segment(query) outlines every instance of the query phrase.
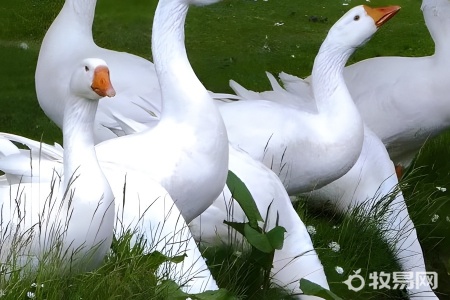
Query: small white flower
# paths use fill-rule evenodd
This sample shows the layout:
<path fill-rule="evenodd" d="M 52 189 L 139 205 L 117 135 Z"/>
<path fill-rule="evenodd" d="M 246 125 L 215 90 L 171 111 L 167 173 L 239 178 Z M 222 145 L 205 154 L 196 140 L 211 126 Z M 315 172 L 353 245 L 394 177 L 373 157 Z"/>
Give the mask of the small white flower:
<path fill-rule="evenodd" d="M 341 4 L 344 6 L 348 6 L 350 4 L 346 3 Z"/>
<path fill-rule="evenodd" d="M 338 274 L 342 275 L 344 273 L 344 269 L 342 267 L 338 266 L 336 266 L 335 269 Z"/>
<path fill-rule="evenodd" d="M 35 293 L 31 292 L 27 292 L 27 297 L 31 299 L 34 299 L 35 297 Z"/>
<path fill-rule="evenodd" d="M 442 192 L 446 192 L 447 189 L 443 187 L 436 187 L 436 189 Z"/>
<path fill-rule="evenodd" d="M 295 58 L 295 55 L 291 55 L 292 58 Z"/>
<path fill-rule="evenodd" d="M 449 222 L 450 222 L 450 217 L 448 216 L 446 216 L 446 221 Z"/>
<path fill-rule="evenodd" d="M 284 24 L 284 22 L 278 22 L 274 23 L 274 26 L 283 26 Z"/>
<path fill-rule="evenodd" d="M 315 235 L 316 233 L 317 232 L 315 227 L 311 225 L 308 225 L 306 228 L 309 234 L 311 235 Z"/>
<path fill-rule="evenodd" d="M 328 245 L 330 249 L 334 252 L 339 252 L 340 250 L 340 245 L 336 242 L 330 242 Z"/>
<path fill-rule="evenodd" d="M 35 283 L 33 283 L 32 282 L 31 287 L 37 287 L 37 284 Z"/>
<path fill-rule="evenodd" d="M 434 214 L 431 219 L 431 220 L 433 223 L 437 221 L 439 219 L 439 215 L 435 214 Z"/>
<path fill-rule="evenodd" d="M 334 226 L 333 224 L 332 229 L 339 229 L 339 226 L 335 225 Z"/>
<path fill-rule="evenodd" d="M 23 42 L 19 44 L 19 47 L 24 50 L 27 50 L 29 47 L 27 43 Z"/>

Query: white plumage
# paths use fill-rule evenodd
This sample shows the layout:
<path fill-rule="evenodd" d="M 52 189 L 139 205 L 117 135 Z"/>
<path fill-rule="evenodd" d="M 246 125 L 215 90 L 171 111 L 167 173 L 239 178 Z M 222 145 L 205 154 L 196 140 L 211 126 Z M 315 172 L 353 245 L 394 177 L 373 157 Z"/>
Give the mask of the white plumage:
<path fill-rule="evenodd" d="M 1 249 L 0 261 L 5 264 L 8 270 L 20 268 L 36 270 L 38 264 L 53 259 L 62 259 L 62 272 L 71 270 L 76 272 L 93 269 L 101 263 L 109 248 L 112 240 L 114 219 L 114 197 L 110 187 L 97 161 L 94 146 L 92 126 L 99 99 L 104 96 L 113 97 L 115 92 L 110 83 L 108 68 L 103 60 L 90 58 L 85 60 L 70 68 L 70 87 L 66 87 L 65 101 L 67 102 L 66 115 L 63 126 L 64 152 L 66 159 L 55 172 L 49 171 L 44 180 L 30 176 L 30 164 L 17 165 L 28 169 L 26 173 L 14 170 L 14 162 L 19 159 L 23 162 L 30 161 L 30 155 L 5 139 L 0 139 L 1 150 L 0 169 L 7 174 L 0 177 L 0 203 L 1 208 L 0 223 Z M 47 257 L 48 252 L 53 255 Z M 38 171 L 39 166 L 34 164 Z M 22 175 L 27 176 L 22 180 Z"/>
<path fill-rule="evenodd" d="M 357 160 L 363 143 L 363 122 L 344 82 L 342 72 L 347 60 L 354 50 L 372 36 L 378 28 L 398 11 L 398 7 L 373 9 L 366 6 L 357 6 L 349 11 L 332 26 L 315 59 L 311 84 L 306 84 L 297 104 L 293 105 L 294 101 L 286 100 L 290 94 L 279 87 L 275 91 L 258 94 L 251 93 L 234 83 L 231 85 L 240 96 L 257 97 L 246 100 L 269 99 L 254 101 L 239 101 L 220 105 L 220 110 L 227 128 L 230 141 L 247 152 L 255 159 L 263 162 L 279 176 L 290 195 L 308 191 L 326 184 L 338 178 L 347 172 Z"/>

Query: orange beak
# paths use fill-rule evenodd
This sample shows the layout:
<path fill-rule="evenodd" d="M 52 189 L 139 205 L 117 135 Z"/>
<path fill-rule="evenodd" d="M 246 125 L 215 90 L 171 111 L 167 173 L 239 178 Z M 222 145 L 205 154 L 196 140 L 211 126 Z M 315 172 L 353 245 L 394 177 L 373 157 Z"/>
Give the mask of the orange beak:
<path fill-rule="evenodd" d="M 401 7 L 399 6 L 392 6 L 376 8 L 372 8 L 368 6 L 364 5 L 364 9 L 365 9 L 368 15 L 372 17 L 374 21 L 376 26 L 379 27 L 385 23 L 390 19 L 399 11 Z"/>
<path fill-rule="evenodd" d="M 91 86 L 91 87 L 98 95 L 103 97 L 107 96 L 108 97 L 112 97 L 116 95 L 116 93 L 112 85 L 110 80 L 109 69 L 105 66 L 100 66 L 95 69 L 94 74 L 93 82 Z"/>

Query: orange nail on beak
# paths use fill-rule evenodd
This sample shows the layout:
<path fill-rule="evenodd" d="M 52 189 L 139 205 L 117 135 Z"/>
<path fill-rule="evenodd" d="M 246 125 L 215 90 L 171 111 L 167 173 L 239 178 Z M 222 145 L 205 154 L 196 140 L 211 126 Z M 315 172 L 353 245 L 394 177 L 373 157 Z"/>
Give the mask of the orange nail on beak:
<path fill-rule="evenodd" d="M 390 19 L 399 11 L 401 7 L 399 6 L 392 6 L 376 8 L 372 8 L 368 6 L 364 5 L 365 11 L 366 9 L 367 14 L 373 18 L 377 27 L 379 27 L 385 23 Z"/>
<path fill-rule="evenodd" d="M 99 96 L 106 97 L 112 97 L 116 95 L 116 93 L 111 83 L 110 79 L 109 70 L 106 66 L 100 66 L 95 69 L 94 74 L 93 82 L 91 86 L 91 87 Z"/>

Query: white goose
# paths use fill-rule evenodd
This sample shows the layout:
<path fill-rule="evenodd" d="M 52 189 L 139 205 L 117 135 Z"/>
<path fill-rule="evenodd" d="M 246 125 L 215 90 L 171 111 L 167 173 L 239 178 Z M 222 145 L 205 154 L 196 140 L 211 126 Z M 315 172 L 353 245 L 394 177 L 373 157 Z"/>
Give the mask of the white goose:
<path fill-rule="evenodd" d="M 40 104 L 47 116 L 51 119 L 61 128 L 63 123 L 63 115 L 65 104 L 63 98 L 70 74 L 68 70 L 84 57 L 98 57 L 107 61 L 111 71 L 111 79 L 115 83 L 116 97 L 113 102 L 105 98 L 100 100 L 94 124 L 94 135 L 96 143 L 116 136 L 101 124 L 114 122 L 110 115 L 110 111 L 117 111 L 126 116 L 132 116 L 139 121 L 141 117 L 149 118 L 148 114 L 143 111 L 139 106 L 152 110 L 159 111 L 161 102 L 160 89 L 153 63 L 142 58 L 128 53 L 114 51 L 97 46 L 93 39 L 92 28 L 97 0 L 66 0 L 60 12 L 48 30 L 42 42 L 35 74 L 36 93 Z M 61 64 L 68 65 L 70 68 L 60 68 Z M 60 80 L 50 80 L 56 76 Z M 158 107 L 152 107 L 153 103 Z"/>
<path fill-rule="evenodd" d="M 377 205 L 377 201 L 391 193 L 395 192 L 396 197 L 389 206 L 385 222 L 379 226 L 386 232 L 385 239 L 394 246 L 395 252 L 404 270 L 422 272 L 426 271 L 421 247 L 417 239 L 417 235 L 407 210 L 401 191 L 396 190 L 398 181 L 395 175 L 395 169 L 380 139 L 365 126 L 363 147 L 360 155 L 354 166 L 342 177 L 318 190 L 308 193 L 313 201 L 328 201 L 340 211 L 346 211 L 373 198 L 371 205 Z M 277 102 L 292 109 L 311 110 L 311 90 L 310 81 L 315 82 L 312 76 L 308 82 L 284 73 L 280 75 L 285 86 L 284 90 L 269 73 L 268 75 L 274 90 L 260 93 L 248 91 L 233 82 L 234 88 L 239 89 L 238 94 L 242 96 L 244 100 L 249 100 L 262 98 Z M 412 297 L 426 297 L 437 298 L 429 286 L 421 286 L 420 288 L 410 291 Z M 369 205 L 366 209 L 372 209 Z"/>
<path fill-rule="evenodd" d="M 312 204 L 327 202 L 340 212 L 346 212 L 356 207 L 361 206 L 368 211 L 372 210 L 383 201 L 387 204 L 387 209 L 379 226 L 386 242 L 393 246 L 394 252 L 401 266 L 403 271 L 414 272 L 414 276 L 426 272 L 423 254 L 414 225 L 410 218 L 402 193 L 399 188 L 394 166 L 381 140 L 369 129 L 365 127 L 363 148 L 360 156 L 352 169 L 339 179 L 317 190 L 307 193 L 309 200 Z M 438 299 L 429 286 L 424 284 L 408 290 L 412 299 Z M 388 197 L 395 197 L 387 201 Z"/>
<path fill-rule="evenodd" d="M 446 0 L 423 0 L 421 7 L 426 25 L 435 43 L 435 51 L 433 55 L 421 57 L 378 57 L 365 60 L 346 67 L 344 71 L 344 77 L 350 93 L 357 106 L 364 121 L 381 139 L 386 146 L 391 158 L 397 166 L 407 167 L 417 152 L 428 139 L 437 135 L 450 126 L 450 107 L 448 103 L 450 99 L 450 90 L 447 79 L 450 75 L 450 59 L 447 54 L 450 47 L 450 2 Z M 286 89 L 296 94 L 296 88 L 302 88 L 303 83 L 296 77 L 283 75 L 282 80 Z"/>
<path fill-rule="evenodd" d="M 450 59 L 447 54 L 450 49 L 450 2 L 446 0 L 423 0 L 421 7 L 426 25 L 435 43 L 435 52 L 432 56 L 418 57 L 379 57 L 357 63 L 346 68 L 344 73 L 346 82 L 357 106 L 365 122 L 381 139 L 386 146 L 391 157 L 395 164 L 404 167 L 408 166 L 415 155 L 427 140 L 437 135 L 450 126 L 450 89 L 447 79 L 450 74 Z"/>
<path fill-rule="evenodd" d="M 158 271 L 161 276 L 167 276 L 179 284 L 185 292 L 197 293 L 218 288 L 185 222 L 171 197 L 163 187 L 145 174 L 135 171 L 131 171 L 122 173 L 114 168 L 102 167 L 102 171 L 106 175 L 115 197 L 115 203 L 116 217 L 114 226 L 117 237 L 127 231 L 134 233 L 132 245 L 142 236 L 146 239 L 146 252 L 158 251 L 169 257 L 187 254 L 182 263 L 165 263 Z M 62 148 L 58 145 L 52 146 L 12 134 L 0 133 L 0 153 L 10 153 L 0 160 L 0 170 L 5 171 L 5 176 L 0 179 L 1 184 L 6 184 L 6 177 L 9 181 L 20 182 L 20 186 L 38 183 L 41 187 L 46 185 L 50 186 L 55 178 L 59 177 L 64 171 L 63 161 L 65 161 Z M 9 140 L 21 143 L 29 147 L 30 151 L 20 150 Z M 43 195 L 48 196 L 49 189 L 41 191 Z M 19 183 L 13 186 L 19 188 Z"/>
<path fill-rule="evenodd" d="M 346 61 L 356 48 L 366 41 L 388 20 L 398 11 L 399 7 L 372 8 L 361 5 L 351 9 L 332 26 L 317 55 L 314 63 L 310 97 L 306 100 L 308 109 L 299 109 L 270 101 L 238 101 L 220 105 L 220 110 L 227 128 L 230 141 L 247 152 L 255 159 L 261 161 L 278 175 L 291 195 L 311 190 L 324 185 L 338 178 L 347 172 L 357 160 L 363 143 L 363 123 L 344 82 L 342 74 Z"/>
<path fill-rule="evenodd" d="M 196 76 L 188 60 L 184 43 L 184 24 L 189 5 L 211 3 L 215 1 L 187 0 L 160 0 L 155 13 L 152 34 L 152 51 L 159 82 L 161 87 L 162 111 L 160 120 L 155 127 L 138 133 L 105 141 L 96 146 L 96 152 L 102 167 L 109 167 L 126 172 L 133 170 L 138 170 L 153 178 L 167 190 L 180 210 L 187 223 L 199 215 L 210 206 L 222 191 L 225 184 L 228 168 L 228 140 L 225 126 L 218 110 L 208 92 Z"/>
<path fill-rule="evenodd" d="M 37 264 L 46 260 L 46 254 L 52 251 L 59 251 L 51 258 L 62 259 L 64 270 L 80 271 L 93 269 L 101 263 L 109 248 L 112 240 L 114 220 L 114 197 L 110 187 L 97 161 L 93 138 L 93 122 L 99 99 L 104 96 L 113 97 L 115 92 L 110 83 L 108 67 L 103 60 L 90 58 L 84 60 L 75 67 L 71 68 L 70 85 L 66 87 L 65 100 L 67 104 L 65 112 L 66 116 L 63 125 L 64 153 L 65 159 L 62 167 L 63 171 L 51 181 L 40 182 L 38 177 L 30 183 L 10 183 L 4 175 L 0 177 L 0 204 L 1 208 L 0 223 L 1 249 L 0 261 L 9 267 L 35 270 Z M 3 139 L 1 143 L 3 158 L 0 159 L 0 169 L 4 170 L 2 165 L 12 158 L 8 156 L 20 151 L 12 144 Z M 17 258 L 17 265 L 8 265 Z"/>
<path fill-rule="evenodd" d="M 141 234 L 146 240 L 145 246 L 147 252 L 156 250 L 169 257 L 187 254 L 182 263 L 167 263 L 162 265 L 158 271 L 161 276 L 166 276 L 179 284 L 185 292 L 197 293 L 218 288 L 185 222 L 173 200 L 165 189 L 146 174 L 133 170 L 122 170 L 110 165 L 102 165 L 101 170 L 108 181 L 115 199 L 116 216 L 111 202 L 111 213 L 106 220 L 110 222 L 110 234 L 107 247 L 102 250 L 103 256 L 99 257 L 93 266 L 98 265 L 109 247 L 114 227 L 117 235 L 129 230 L 134 233 L 133 245 Z M 13 187 L 11 195 L 19 194 L 16 190 L 21 191 L 24 185 L 32 191 L 41 191 L 41 195 L 47 197 L 54 180 L 65 173 L 65 165 L 68 161 L 65 156 L 70 158 L 69 154 L 77 153 L 77 158 L 88 158 L 88 149 L 95 155 L 95 150 L 93 138 L 93 126 L 95 111 L 91 109 L 91 122 L 83 121 L 81 111 L 75 109 L 68 100 L 66 104 L 66 113 L 64 117 L 64 131 L 76 127 L 66 125 L 82 123 L 82 129 L 72 130 L 78 136 L 70 136 L 64 135 L 65 150 L 57 144 L 53 146 L 45 144 L 12 134 L 0 133 L 0 169 L 6 173 L 1 182 L 0 192 L 5 192 L 9 196 L 9 187 Z M 81 221 L 69 223 L 73 229 L 73 223 L 89 225 L 89 217 L 87 207 L 81 211 L 82 216 L 76 215 Z M 94 192 L 96 187 L 101 185 L 93 185 L 95 173 L 91 173 L 86 179 L 89 184 L 86 192 Z M 14 145 L 9 140 L 27 145 L 30 150 L 20 150 Z M 92 209 L 101 212 L 102 207 L 96 202 L 91 201 Z M 93 223 L 91 236 L 95 236 L 95 230 L 99 230 L 99 225 Z M 13 185 L 7 183 L 6 178 L 11 182 L 18 182 Z M 83 176 L 84 172 L 76 181 L 77 184 Z M 90 161 L 86 165 L 96 166 Z M 78 186 L 75 195 L 81 191 Z M 84 146 L 90 142 L 90 148 Z M 78 174 L 84 169 L 77 169 Z"/>

